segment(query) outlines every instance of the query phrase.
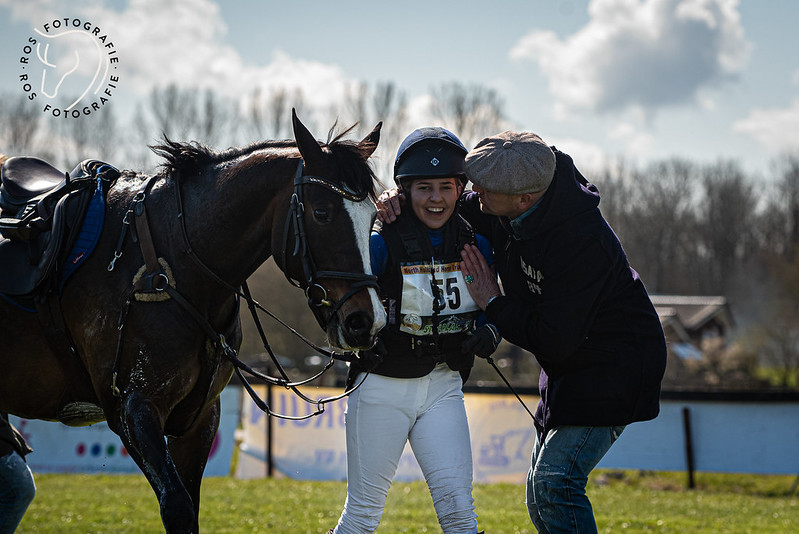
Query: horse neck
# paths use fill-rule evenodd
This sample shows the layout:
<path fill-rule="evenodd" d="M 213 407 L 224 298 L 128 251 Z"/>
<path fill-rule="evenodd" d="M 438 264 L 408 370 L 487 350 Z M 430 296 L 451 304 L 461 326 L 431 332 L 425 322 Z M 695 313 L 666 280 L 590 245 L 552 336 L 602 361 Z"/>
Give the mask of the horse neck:
<path fill-rule="evenodd" d="M 244 281 L 271 255 L 273 236 L 277 235 L 274 220 L 285 216 L 291 192 L 291 179 L 296 163 L 268 160 L 257 163 L 248 158 L 230 165 L 218 164 L 207 169 L 196 177 L 196 185 L 183 184 L 186 225 L 189 240 L 198 257 L 221 278 L 235 287 Z"/>

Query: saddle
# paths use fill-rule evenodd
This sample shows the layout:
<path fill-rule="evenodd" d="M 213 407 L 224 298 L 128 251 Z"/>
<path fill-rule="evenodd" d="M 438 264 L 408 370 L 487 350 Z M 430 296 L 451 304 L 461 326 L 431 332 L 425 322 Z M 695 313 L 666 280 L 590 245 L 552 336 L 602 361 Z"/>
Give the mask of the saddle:
<path fill-rule="evenodd" d="M 121 174 L 116 168 L 98 160 L 84 160 L 70 173 L 62 172 L 41 159 L 30 157 L 12 157 L 5 161 L 0 170 L 0 294 L 23 298 L 33 298 L 43 285 L 66 266 L 66 258 L 77 242 L 90 240 L 92 248 L 99 237 L 105 205 L 103 185 L 113 181 Z M 87 252 L 82 250 L 79 260 L 85 259 Z M 63 283 L 66 277 L 62 271 L 60 278 Z M 86 213 L 94 213 L 90 221 Z M 66 272 L 71 274 L 74 268 Z"/>

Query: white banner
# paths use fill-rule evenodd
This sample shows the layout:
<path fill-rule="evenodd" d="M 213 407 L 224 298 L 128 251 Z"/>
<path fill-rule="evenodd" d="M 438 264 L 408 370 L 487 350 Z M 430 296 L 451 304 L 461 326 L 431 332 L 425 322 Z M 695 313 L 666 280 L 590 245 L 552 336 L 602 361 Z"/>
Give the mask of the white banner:
<path fill-rule="evenodd" d="M 528 469 L 534 436 L 532 421 L 514 396 L 501 395 L 468 394 L 465 401 L 470 425 L 474 464 L 475 482 L 523 482 Z M 294 421 L 272 418 L 273 444 L 272 456 L 274 475 L 306 480 L 346 480 L 346 454 L 344 414 L 346 409 L 346 398 L 327 405 L 324 414 L 302 421 Z M 235 476 L 239 478 L 256 478 L 266 476 L 267 417 L 246 397 L 242 409 L 242 441 Z M 295 416 L 311 413 L 314 407 L 304 403 L 290 391 L 283 388 L 273 388 L 271 409 L 281 414 Z M 423 475 L 407 443 L 394 480 L 403 481 L 422 480 Z M 340 394 L 341 390 L 332 388 L 311 388 L 303 392 L 310 397 L 318 399 Z M 538 402 L 538 397 L 524 397 L 525 403 L 532 408 Z M 266 387 L 255 388 L 263 398 L 266 394 Z"/>
<path fill-rule="evenodd" d="M 140 473 L 139 469 L 124 447 L 119 437 L 109 429 L 106 421 L 85 427 L 69 427 L 60 423 L 25 419 L 10 415 L 10 421 L 22 434 L 34 451 L 25 457 L 33 473 Z M 226 476 L 230 474 L 235 430 L 238 424 L 241 388 L 227 387 L 221 394 L 221 417 L 219 429 L 210 453 L 204 476 Z"/>
<path fill-rule="evenodd" d="M 799 402 L 707 401 L 661 400 L 661 414 L 655 420 L 628 425 L 619 439 L 599 464 L 598 468 L 667 471 L 687 470 L 684 413 L 690 413 L 693 457 L 696 471 L 796 475 L 799 471 L 796 453 L 799 447 Z M 484 483 L 500 482 L 523 483 L 529 469 L 535 434 L 532 420 L 512 394 L 484 394 L 468 393 L 465 399 L 472 443 L 475 482 Z M 275 475 L 301 479 L 346 480 L 346 456 L 344 418 L 346 398 L 328 406 L 323 416 L 297 422 L 273 419 L 273 462 Z M 244 434 L 240 458 L 235 476 L 243 478 L 265 477 L 266 417 L 245 397 L 242 419 Z M 273 410 L 290 415 L 308 414 L 310 409 L 284 388 L 274 388 Z M 395 481 L 422 480 L 421 470 L 407 445 Z M 339 389 L 319 388 L 306 391 L 313 399 L 340 393 Z M 522 396 L 526 405 L 533 411 L 538 403 L 538 396 Z"/>

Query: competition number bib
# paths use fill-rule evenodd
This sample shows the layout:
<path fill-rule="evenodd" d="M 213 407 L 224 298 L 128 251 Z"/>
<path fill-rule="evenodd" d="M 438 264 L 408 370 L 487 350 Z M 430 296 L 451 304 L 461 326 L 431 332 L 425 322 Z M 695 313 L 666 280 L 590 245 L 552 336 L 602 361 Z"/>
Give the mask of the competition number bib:
<path fill-rule="evenodd" d="M 467 330 L 471 324 L 471 313 L 479 309 L 468 292 L 459 262 L 450 263 L 401 265 L 402 285 L 402 293 L 400 314 L 402 318 L 400 326 L 401 331 L 415 335 L 432 335 L 432 323 L 434 295 L 431 283 L 434 279 L 438 289 L 440 310 L 438 314 L 440 319 L 439 334 L 457 333 Z"/>

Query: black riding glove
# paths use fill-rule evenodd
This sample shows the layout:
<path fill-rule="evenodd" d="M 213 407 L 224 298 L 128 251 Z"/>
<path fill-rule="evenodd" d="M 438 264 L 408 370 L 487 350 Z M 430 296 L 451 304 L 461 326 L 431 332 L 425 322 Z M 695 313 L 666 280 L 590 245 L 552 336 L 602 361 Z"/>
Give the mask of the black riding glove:
<path fill-rule="evenodd" d="M 495 326 L 491 324 L 486 324 L 474 331 L 467 339 L 462 342 L 461 351 L 465 354 L 473 354 L 481 358 L 487 358 L 493 354 L 501 341 L 501 337 Z"/>
<path fill-rule="evenodd" d="M 360 351 L 358 354 L 358 367 L 365 371 L 372 371 L 382 362 L 384 357 L 387 353 L 387 350 L 381 338 L 378 338 L 373 348 L 366 351 Z"/>

